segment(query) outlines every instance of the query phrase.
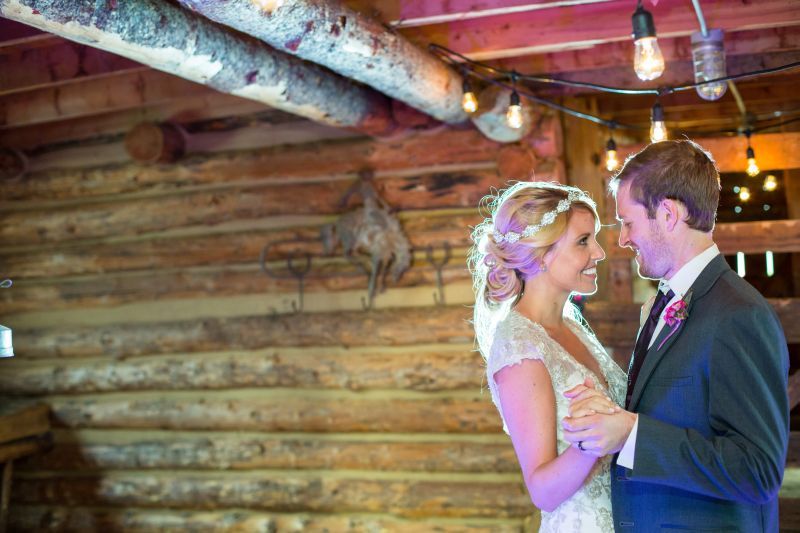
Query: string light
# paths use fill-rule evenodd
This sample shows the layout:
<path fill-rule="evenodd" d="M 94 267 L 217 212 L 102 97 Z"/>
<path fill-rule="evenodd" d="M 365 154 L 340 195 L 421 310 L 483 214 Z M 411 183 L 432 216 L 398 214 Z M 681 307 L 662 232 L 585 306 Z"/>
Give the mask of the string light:
<path fill-rule="evenodd" d="M 506 114 L 506 118 L 508 126 L 515 129 L 521 128 L 523 124 L 523 117 L 521 104 L 519 95 L 515 89 L 511 93 L 509 106 Z"/>
<path fill-rule="evenodd" d="M 695 82 L 703 84 L 696 87 L 697 94 L 705 100 L 714 101 L 719 99 L 725 94 L 727 87 L 727 82 L 703 83 L 711 80 L 724 78 L 726 74 L 725 55 L 723 45 L 724 32 L 719 29 L 711 29 L 704 34 L 700 32 L 692 33 L 691 38 Z"/>
<path fill-rule="evenodd" d="M 655 26 L 652 14 L 643 8 L 641 0 L 639 0 L 635 11 L 632 17 L 633 33 L 635 49 L 634 56 L 634 69 L 640 80 L 647 81 L 653 80 L 661 76 L 665 68 L 664 59 L 657 41 Z"/>
<path fill-rule="evenodd" d="M 657 101 L 654 105 L 651 111 L 651 117 L 650 138 L 652 143 L 654 143 L 666 140 L 668 136 L 665 122 L 663 106 Z"/>
<path fill-rule="evenodd" d="M 741 187 L 739 191 L 739 197 L 742 202 L 746 202 L 750 199 L 751 195 L 750 191 L 748 187 Z"/>
<path fill-rule="evenodd" d="M 619 164 L 617 157 L 617 146 L 613 138 L 614 137 L 609 137 L 606 146 L 606 168 L 609 172 L 613 172 L 618 168 Z"/>
<path fill-rule="evenodd" d="M 775 176 L 771 174 L 766 176 L 762 187 L 764 191 L 771 192 L 776 190 L 778 185 L 777 180 Z"/>
<path fill-rule="evenodd" d="M 744 278 L 746 274 L 745 261 L 745 254 L 742 252 L 736 252 L 737 264 L 737 272 L 740 277 Z"/>
<path fill-rule="evenodd" d="M 774 259 L 772 251 L 766 251 L 766 274 L 768 278 L 774 276 Z"/>
<path fill-rule="evenodd" d="M 462 101 L 462 107 L 465 112 L 471 114 L 477 111 L 478 106 L 478 102 L 470 84 L 469 80 L 465 77 L 462 87 L 463 92 Z"/>
<path fill-rule="evenodd" d="M 747 163 L 746 172 L 750 177 L 754 177 L 758 175 L 760 171 L 759 167 L 757 165 L 754 151 L 750 144 L 751 131 L 748 129 L 745 134 L 747 139 L 747 144 L 748 144 L 746 152 Z"/>

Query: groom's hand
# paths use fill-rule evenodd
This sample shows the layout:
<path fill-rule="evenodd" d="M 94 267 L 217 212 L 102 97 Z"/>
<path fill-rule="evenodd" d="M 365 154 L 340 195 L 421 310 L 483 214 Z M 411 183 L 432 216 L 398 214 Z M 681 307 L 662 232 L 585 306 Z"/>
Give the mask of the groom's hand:
<path fill-rule="evenodd" d="M 562 420 L 563 434 L 565 439 L 573 444 L 581 442 L 581 447 L 593 455 L 602 456 L 620 451 L 628 437 L 636 420 L 636 414 L 622 410 L 614 414 L 596 414 L 579 418 L 571 417 L 566 417 Z"/>

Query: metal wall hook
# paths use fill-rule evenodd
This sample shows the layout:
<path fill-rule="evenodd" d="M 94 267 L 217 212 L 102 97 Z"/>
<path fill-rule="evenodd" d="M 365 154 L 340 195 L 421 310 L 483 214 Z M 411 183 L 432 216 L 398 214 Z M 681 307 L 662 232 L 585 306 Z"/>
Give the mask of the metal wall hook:
<path fill-rule="evenodd" d="M 448 263 L 452 256 L 450 242 L 445 241 L 443 245 L 444 252 L 444 256 L 441 261 L 437 262 L 434 258 L 433 254 L 434 246 L 428 246 L 426 252 L 427 260 L 434 268 L 436 272 L 436 277 L 437 293 L 433 294 L 435 304 L 440 307 L 446 304 L 445 300 L 442 271 L 443 267 Z"/>
<path fill-rule="evenodd" d="M 287 269 L 291 275 L 282 274 L 274 271 L 267 265 L 266 257 L 270 249 L 277 244 L 284 242 L 294 242 L 292 241 L 278 241 L 266 244 L 261 252 L 259 261 L 262 271 L 269 276 L 276 279 L 288 279 L 292 277 L 296 279 L 298 283 L 298 301 L 291 300 L 291 307 L 294 313 L 302 313 L 304 308 L 304 282 L 306 275 L 311 271 L 312 256 L 308 253 L 299 254 L 299 257 L 304 257 L 305 261 L 305 266 L 297 266 L 294 261 L 298 258 L 298 254 L 290 253 L 286 259 Z M 272 308 L 273 316 L 278 313 Z"/>

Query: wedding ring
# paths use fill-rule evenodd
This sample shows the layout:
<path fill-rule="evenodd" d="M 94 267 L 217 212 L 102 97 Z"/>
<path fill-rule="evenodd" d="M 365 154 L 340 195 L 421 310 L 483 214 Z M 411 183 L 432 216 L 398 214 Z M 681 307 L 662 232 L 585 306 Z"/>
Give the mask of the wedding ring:
<path fill-rule="evenodd" d="M 584 447 L 583 446 L 583 441 L 578 441 L 577 446 L 581 451 L 586 451 Z"/>

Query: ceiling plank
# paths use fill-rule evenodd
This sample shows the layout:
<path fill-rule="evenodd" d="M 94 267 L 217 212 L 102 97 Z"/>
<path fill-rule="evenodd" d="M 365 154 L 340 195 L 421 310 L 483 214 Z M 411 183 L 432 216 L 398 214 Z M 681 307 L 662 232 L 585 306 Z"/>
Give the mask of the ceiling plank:
<path fill-rule="evenodd" d="M 483 0 L 353 0 L 345 2 L 349 7 L 394 27 L 410 27 L 492 16 L 533 11 L 544 9 L 574 5 L 583 5 L 611 1 L 609 0 L 505 0 L 501 1 Z"/>
<path fill-rule="evenodd" d="M 89 78 L 118 72 L 122 70 L 142 70 L 141 64 L 115 54 L 60 39 L 47 42 L 49 46 L 17 46 L 0 50 L 0 71 L 3 75 L 0 79 L 0 95 L 71 82 L 79 82 Z"/>
<path fill-rule="evenodd" d="M 422 47 L 434 43 L 445 46 L 474 59 L 484 60 L 538 53 L 587 48 L 600 43 L 631 40 L 631 16 L 634 6 L 627 0 L 615 1 L 550 9 L 400 29 L 401 33 Z M 793 0 L 763 0 L 756 2 L 721 0 L 705 0 L 703 4 L 704 14 L 709 26 L 729 31 L 792 26 L 800 24 L 800 10 Z M 686 2 L 663 1 L 654 6 L 647 6 L 654 16 L 659 37 L 673 37 L 689 35 L 698 29 L 695 13 Z"/>

